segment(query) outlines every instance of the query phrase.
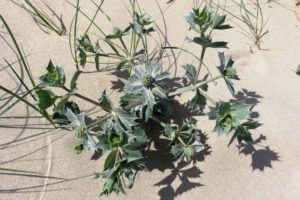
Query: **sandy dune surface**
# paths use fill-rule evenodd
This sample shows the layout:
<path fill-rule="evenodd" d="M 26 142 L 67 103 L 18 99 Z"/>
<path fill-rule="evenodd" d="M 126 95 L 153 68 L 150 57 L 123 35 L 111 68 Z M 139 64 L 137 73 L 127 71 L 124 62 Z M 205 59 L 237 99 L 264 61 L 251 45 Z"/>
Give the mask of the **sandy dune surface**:
<path fill-rule="evenodd" d="M 213 131 L 214 123 L 203 116 L 192 116 L 198 119 L 198 127 L 205 132 L 207 147 L 199 157 L 197 164 L 179 170 L 177 164 L 172 162 L 168 155 L 156 152 L 157 145 L 147 154 L 148 171 L 139 173 L 133 188 L 127 191 L 127 195 L 99 197 L 103 180 L 93 178 L 95 172 L 102 172 L 104 157 L 86 151 L 77 156 L 73 151 L 76 141 L 72 134 L 63 130 L 54 130 L 34 111 L 20 103 L 0 118 L 0 168 L 9 168 L 37 172 L 35 177 L 15 175 L 9 172 L 0 172 L 0 200 L 47 200 L 70 199 L 74 200 L 111 199 L 158 199 L 169 200 L 173 199 L 188 200 L 204 199 L 211 200 L 261 200 L 265 199 L 280 200 L 289 200 L 300 199 L 300 144 L 300 77 L 292 71 L 300 62 L 300 23 L 294 11 L 300 12 L 300 8 L 296 8 L 294 0 L 283 0 L 281 5 L 275 3 L 263 4 L 264 13 L 269 19 L 267 26 L 269 33 L 263 40 L 262 46 L 265 50 L 253 49 L 254 53 L 250 53 L 250 42 L 236 28 L 214 35 L 218 39 L 228 41 L 229 49 L 224 51 L 227 56 L 233 55 L 241 80 L 235 84 L 239 91 L 235 99 L 242 100 L 255 105 L 254 116 L 264 124 L 253 133 L 255 142 L 238 147 L 236 142 L 227 149 L 227 145 L 230 138 L 217 136 Z M 50 58 L 58 65 L 64 66 L 69 80 L 74 71 L 74 64 L 69 50 L 68 36 L 47 35 L 39 29 L 28 14 L 7 0 L 0 0 L 0 12 L 9 24 L 18 41 L 22 44 L 36 79 L 43 73 Z M 177 0 L 172 4 L 166 4 L 168 0 L 159 0 L 168 25 L 168 39 L 173 45 L 187 48 L 197 54 L 201 51 L 196 45 L 188 44 L 185 39 L 190 34 L 184 17 L 192 7 L 192 0 Z M 116 77 L 107 72 L 84 75 L 80 77 L 79 91 L 97 100 L 105 88 L 117 103 L 120 94 L 112 89 Z M 10 88 L 14 91 L 23 92 L 17 80 L 5 66 L 4 58 L 14 63 L 17 58 L 4 26 L 0 22 L 0 84 Z M 112 0 L 104 3 L 103 9 L 112 17 L 111 23 L 102 15 L 95 21 L 108 31 L 115 27 L 129 22 L 130 17 L 126 8 L 126 0 Z M 62 13 L 63 19 L 68 31 L 75 10 L 64 0 L 44 0 L 58 13 Z M 157 23 L 162 25 L 162 17 L 154 0 L 141 0 L 141 7 L 154 17 Z M 210 92 L 214 98 L 225 100 L 233 99 L 221 81 L 216 87 L 212 86 Z M 209 50 L 205 63 L 215 72 L 218 63 L 216 50 Z M 82 101 L 76 100 L 91 118 L 96 116 L 94 111 L 101 111 Z M 81 1 L 82 7 L 91 17 L 95 11 L 95 7 L 87 0 Z M 11 102 L 11 98 L 0 91 L 0 108 Z M 179 65 L 195 62 L 191 57 L 182 55 L 179 60 Z M 79 22 L 79 28 L 82 32 L 88 24 L 81 16 Z M 20 73 L 20 65 L 17 61 L 14 66 Z M 177 99 L 184 103 L 188 95 Z M 182 107 L 175 108 L 184 115 Z M 96 37 L 97 31 L 92 29 L 93 37 Z M 179 66 L 178 74 L 184 72 Z"/>

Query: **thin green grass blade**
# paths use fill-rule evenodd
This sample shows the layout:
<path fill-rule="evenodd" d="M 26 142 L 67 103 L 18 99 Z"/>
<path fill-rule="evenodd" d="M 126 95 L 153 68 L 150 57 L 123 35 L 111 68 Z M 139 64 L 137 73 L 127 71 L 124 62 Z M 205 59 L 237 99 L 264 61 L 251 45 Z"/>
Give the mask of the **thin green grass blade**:
<path fill-rule="evenodd" d="M 9 168 L 0 168 L 0 171 L 15 172 L 19 173 L 23 173 L 38 174 L 42 174 L 40 173 L 30 171 L 20 170 Z"/>
<path fill-rule="evenodd" d="M 29 0 L 25 0 L 26 4 L 33 10 L 36 15 L 37 18 L 41 20 L 42 20 L 45 25 L 42 25 L 46 28 L 51 30 L 55 32 L 59 35 L 63 34 L 62 33 L 62 31 L 59 27 L 39 6 L 39 9 L 34 6 Z"/>
<path fill-rule="evenodd" d="M 7 60 L 4 58 L 4 60 L 8 66 L 12 71 L 17 78 L 20 82 L 25 88 L 28 92 L 29 90 L 29 88 L 18 74 Z"/>
<path fill-rule="evenodd" d="M 14 97 L 21 101 L 36 111 L 40 113 L 41 113 L 39 109 L 31 103 L 30 102 L 26 100 L 22 97 L 16 94 L 7 88 L 3 86 L 0 85 L 0 89 Z"/>
<path fill-rule="evenodd" d="M 100 32 L 103 36 L 107 36 L 106 35 L 102 29 L 94 22 L 93 23 L 93 24 Z M 84 13 L 80 8 L 79 11 L 86 19 L 88 19 L 91 23 L 92 20 L 89 16 Z M 76 5 L 75 5 L 68 0 L 65 1 L 74 8 L 76 9 L 77 8 Z"/>
<path fill-rule="evenodd" d="M 4 115 L 4 114 L 12 108 L 22 100 L 20 99 L 26 99 L 24 98 L 30 94 L 32 94 L 32 92 L 33 92 L 35 88 L 34 89 L 27 91 L 23 96 L 19 96 L 22 98 L 16 100 L 16 101 L 7 107 L 7 108 L 0 112 L 0 116 Z"/>
<path fill-rule="evenodd" d="M 23 65 L 22 66 L 24 67 L 29 79 L 30 79 L 31 82 L 34 88 L 36 85 L 32 76 L 31 73 L 30 69 L 25 60 L 25 58 L 22 53 L 21 49 L 16 40 L 10 28 L 5 20 L 2 16 L 1 14 L 0 17 L 0 18 L 8 32 L 15 46 L 18 53 L 18 55 L 21 60 Z"/>
<path fill-rule="evenodd" d="M 108 14 L 106 14 L 100 7 L 100 12 L 102 12 L 102 14 L 106 16 L 109 21 L 111 21 L 111 19 Z M 93 4 L 97 7 L 98 6 L 94 0 L 91 0 Z"/>
<path fill-rule="evenodd" d="M 76 44 L 77 36 L 77 25 L 78 21 L 79 5 L 79 0 L 77 0 L 76 10 L 74 22 L 74 45 L 73 43 L 74 47 L 73 46 L 74 50 L 74 53 L 76 65 L 77 65 L 78 61 L 78 57 L 76 52 L 77 50 Z"/>
<path fill-rule="evenodd" d="M 104 1 L 105 0 L 102 0 L 100 4 L 99 5 L 98 7 L 97 5 L 97 9 L 95 13 L 93 19 L 92 17 L 92 21 L 90 21 L 90 23 L 85 32 L 84 35 L 86 35 L 90 29 L 94 22 L 100 10 L 102 5 L 103 5 Z"/>

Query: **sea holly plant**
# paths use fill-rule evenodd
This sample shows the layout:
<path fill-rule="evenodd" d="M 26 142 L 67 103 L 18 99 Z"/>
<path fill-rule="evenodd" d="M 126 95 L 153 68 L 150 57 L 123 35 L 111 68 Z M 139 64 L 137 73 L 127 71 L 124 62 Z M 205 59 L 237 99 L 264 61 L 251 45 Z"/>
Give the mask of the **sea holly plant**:
<path fill-rule="evenodd" d="M 164 125 L 164 135 L 170 142 L 170 148 L 171 146 L 170 152 L 174 157 L 180 161 L 190 162 L 195 154 L 199 152 L 204 149 L 204 145 L 201 142 L 200 135 L 198 130 L 193 123 L 192 123 L 188 120 L 186 120 L 182 126 L 182 127 L 178 128 L 178 126 L 173 126 L 169 124 Z"/>
<path fill-rule="evenodd" d="M 203 64 L 204 60 L 205 53 L 208 48 L 227 48 L 227 42 L 221 41 L 213 41 L 212 35 L 215 30 L 224 30 L 232 28 L 231 26 L 225 23 L 226 17 L 226 15 L 220 15 L 216 12 L 214 11 L 210 11 L 205 5 L 202 9 L 200 5 L 196 5 L 196 6 L 190 14 L 186 16 L 186 20 L 189 24 L 192 30 L 196 32 L 199 35 L 190 40 L 202 47 L 199 66 L 196 73 L 196 78 L 198 78 L 199 77 L 201 68 Z"/>
<path fill-rule="evenodd" d="M 240 142 L 247 142 L 252 140 L 251 130 L 260 127 L 260 123 L 251 119 L 252 105 L 248 105 L 243 102 L 226 102 L 225 100 L 217 102 L 208 93 L 210 88 L 218 81 L 225 81 L 231 95 L 235 94 L 234 82 L 240 80 L 232 58 L 225 60 L 225 53 L 219 52 L 218 57 L 220 64 L 217 68 L 218 73 L 214 75 L 209 71 L 213 66 L 206 66 L 204 62 L 205 52 L 209 49 L 217 49 L 228 48 L 227 42 L 215 40 L 213 32 L 232 28 L 226 22 L 226 15 L 221 15 L 205 6 L 196 5 L 186 17 L 187 23 L 195 35 L 190 41 L 202 47 L 198 53 L 193 53 L 181 48 L 171 46 L 161 28 L 157 26 L 153 18 L 141 10 L 136 0 L 130 0 L 131 13 L 131 22 L 122 28 L 114 28 L 112 33 L 106 34 L 95 20 L 99 12 L 105 14 L 101 7 L 104 1 L 99 4 L 93 3 L 98 8 L 92 19 L 79 8 L 79 0 L 76 5 L 70 4 L 76 9 L 74 19 L 71 25 L 70 48 L 74 61 L 74 72 L 70 75 L 65 73 L 64 67 L 56 65 L 50 60 L 43 75 L 36 82 L 24 54 L 4 18 L 0 16 L 15 46 L 28 80 L 24 81 L 9 62 L 5 60 L 9 67 L 25 89 L 25 94 L 14 93 L 10 89 L 0 85 L 0 90 L 16 99 L 13 103 L 4 106 L 1 115 L 5 113 L 21 101 L 42 115 L 56 128 L 62 128 L 71 131 L 78 142 L 73 151 L 78 154 L 85 150 L 97 151 L 106 157 L 104 162 L 103 171 L 95 174 L 97 178 L 105 178 L 101 194 L 106 195 L 113 193 L 125 193 L 126 189 L 133 187 L 136 175 L 139 171 L 146 170 L 146 161 L 145 157 L 152 145 L 153 140 L 158 138 L 169 142 L 165 149 L 175 162 L 188 164 L 192 161 L 196 161 L 198 156 L 206 145 L 201 142 L 201 128 L 191 116 L 183 116 L 174 109 L 177 103 L 175 99 L 186 93 L 193 93 L 192 97 L 181 105 L 199 117 L 205 114 L 216 121 L 215 130 L 205 130 L 209 132 L 230 135 L 229 146 L 236 139 Z M 109 96 L 105 88 L 93 89 L 99 93 L 97 101 L 81 94 L 78 86 L 81 75 L 85 73 L 95 63 L 96 69 L 95 74 L 104 71 L 124 71 L 127 76 L 121 80 L 125 86 L 121 88 L 121 96 L 119 102 Z M 164 58 L 169 57 L 167 50 L 175 51 L 180 50 L 195 57 L 198 63 L 194 64 L 187 63 L 183 66 L 186 72 L 182 75 L 182 79 L 187 80 L 184 85 L 178 84 L 174 88 L 171 83 L 175 80 L 171 77 L 173 70 L 169 70 L 173 65 Z M 96 119 L 89 123 L 84 112 L 76 102 L 78 98 L 101 109 L 106 114 L 99 114 Z M 81 35 L 77 25 L 78 18 L 83 16 L 89 21 L 88 28 Z M 151 40 L 154 36 L 153 32 L 166 39 L 151 49 L 148 44 Z M 99 31 L 99 37 L 92 37 L 89 31 L 92 26 Z M 205 73 L 201 70 L 203 66 L 207 67 Z M 208 104 L 211 111 L 207 114 Z M 180 59 L 174 55 L 174 59 Z"/>
<path fill-rule="evenodd" d="M 234 139 L 238 139 L 239 142 L 245 141 L 246 142 L 252 141 L 252 136 L 249 130 L 257 128 L 261 125 L 259 122 L 251 120 L 250 116 L 251 112 L 251 105 L 248 105 L 243 102 L 230 103 L 222 102 L 218 102 L 215 107 L 211 108 L 210 117 L 216 119 L 215 131 L 220 135 L 223 134 L 228 134 L 234 132 L 228 146 L 232 143 Z"/>
<path fill-rule="evenodd" d="M 129 188 L 133 186 L 134 180 L 137 172 L 146 169 L 143 159 L 142 151 L 147 147 L 148 139 L 143 129 L 139 128 L 132 129 L 131 131 L 126 131 L 119 125 L 115 123 L 111 120 L 107 120 L 103 127 L 103 134 L 98 136 L 99 143 L 96 144 L 96 148 L 100 149 L 108 154 L 104 164 L 104 172 L 100 174 L 97 174 L 97 178 L 101 176 L 106 178 L 107 180 L 104 184 L 102 194 L 109 194 L 112 192 L 121 193 L 119 192 L 125 193 L 124 189 L 125 187 Z"/>

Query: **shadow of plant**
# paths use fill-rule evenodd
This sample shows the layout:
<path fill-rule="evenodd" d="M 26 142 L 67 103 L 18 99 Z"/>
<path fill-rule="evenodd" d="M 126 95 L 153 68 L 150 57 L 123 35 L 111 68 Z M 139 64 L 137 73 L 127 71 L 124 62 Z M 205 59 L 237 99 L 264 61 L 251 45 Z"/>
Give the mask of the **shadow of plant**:
<path fill-rule="evenodd" d="M 188 191 L 197 187 L 204 186 L 198 181 L 200 180 L 194 181 L 190 179 L 195 179 L 200 177 L 203 172 L 195 165 L 189 168 L 186 164 L 182 163 L 175 164 L 171 156 L 167 152 L 163 153 L 158 150 L 151 150 L 146 153 L 146 159 L 147 167 L 149 171 L 156 169 L 162 172 L 168 169 L 172 170 L 169 175 L 168 175 L 160 181 L 155 184 L 155 186 L 163 187 L 158 192 L 160 199 L 169 200 L 173 199 L 178 196 Z M 180 185 L 175 188 L 171 185 L 175 180 L 179 179 Z"/>
<path fill-rule="evenodd" d="M 124 88 L 125 84 L 124 81 L 128 79 L 129 75 L 128 71 L 126 70 L 116 70 L 118 71 L 114 71 L 110 73 L 118 78 L 117 79 L 116 81 L 114 80 L 111 81 L 112 84 L 111 89 L 114 90 L 119 91 L 117 92 L 122 92 Z"/>
<path fill-rule="evenodd" d="M 271 150 L 269 146 L 263 146 L 259 144 L 264 140 L 266 140 L 266 136 L 262 135 L 260 135 L 260 137 L 252 142 L 246 143 L 248 144 L 243 144 L 243 143 L 237 146 L 240 154 L 249 155 L 251 155 L 252 159 L 252 163 L 251 164 L 253 171 L 257 169 L 263 172 L 266 167 L 270 168 L 274 168 L 272 166 L 272 162 L 279 161 L 279 157 L 278 153 L 272 150 Z"/>
<path fill-rule="evenodd" d="M 159 192 L 161 199 L 168 200 L 172 200 L 176 197 L 196 187 L 205 186 L 198 182 L 193 182 L 189 179 L 195 178 L 199 178 L 200 176 L 203 172 L 200 170 L 195 166 L 192 167 L 188 169 L 182 169 L 184 166 L 177 165 L 179 166 L 173 168 L 170 175 L 169 175 L 159 182 L 154 185 L 157 186 L 164 186 Z M 179 186 L 176 189 L 172 187 L 172 183 L 178 178 L 179 178 L 181 182 Z"/>
<path fill-rule="evenodd" d="M 188 164 L 181 162 L 177 163 L 168 152 L 169 141 L 164 139 L 160 138 L 160 130 L 156 127 L 155 130 L 151 130 L 153 146 L 154 146 L 155 150 L 150 150 L 145 153 L 145 159 L 148 171 L 158 170 L 165 173 L 165 170 L 171 170 L 169 175 L 164 178 L 155 184 L 155 186 L 162 187 L 158 192 L 160 199 L 167 200 L 172 200 L 186 192 L 197 187 L 205 186 L 199 182 L 198 178 L 204 173 L 196 165 L 192 165 L 190 168 Z M 202 151 L 195 155 L 193 160 L 194 164 L 198 161 L 203 161 L 207 155 L 211 155 L 211 147 L 205 143 L 208 139 L 207 135 L 199 131 L 201 139 L 201 141 L 204 145 L 204 149 Z M 179 179 L 179 184 L 176 188 L 172 186 L 173 182 Z"/>
<path fill-rule="evenodd" d="M 277 161 L 279 161 L 279 157 L 278 153 L 272 150 L 269 146 L 265 146 L 261 145 L 262 141 L 267 140 L 265 135 L 259 135 L 261 136 L 252 142 L 244 143 L 242 143 L 236 147 L 238 147 L 241 154 L 247 155 L 251 155 L 252 161 L 251 166 L 253 170 L 253 171 L 259 169 L 257 170 L 264 171 L 265 167 L 272 168 L 272 162 Z M 264 97 L 258 94 L 254 91 L 249 91 L 246 89 L 242 89 L 242 91 L 239 91 L 231 101 L 231 102 L 242 101 L 243 101 L 248 104 L 253 105 L 252 109 L 254 108 L 253 107 L 260 103 L 260 99 Z M 259 117 L 259 113 L 252 110 L 252 114 L 249 116 L 252 118 L 257 118 Z"/>

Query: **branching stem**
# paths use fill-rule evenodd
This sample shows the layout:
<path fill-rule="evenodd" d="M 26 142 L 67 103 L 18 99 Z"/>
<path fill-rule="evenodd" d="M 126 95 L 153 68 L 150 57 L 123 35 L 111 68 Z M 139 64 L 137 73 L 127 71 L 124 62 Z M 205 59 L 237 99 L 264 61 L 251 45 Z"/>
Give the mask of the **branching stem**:
<path fill-rule="evenodd" d="M 168 97 L 169 96 L 170 97 L 182 94 L 183 93 L 195 90 L 195 89 L 199 88 L 204 85 L 214 81 L 223 77 L 224 76 L 220 75 L 218 76 L 217 76 L 211 79 L 206 81 L 202 81 L 195 84 L 196 85 L 192 84 L 191 84 L 185 87 L 177 89 L 176 91 L 169 93 Z"/>

